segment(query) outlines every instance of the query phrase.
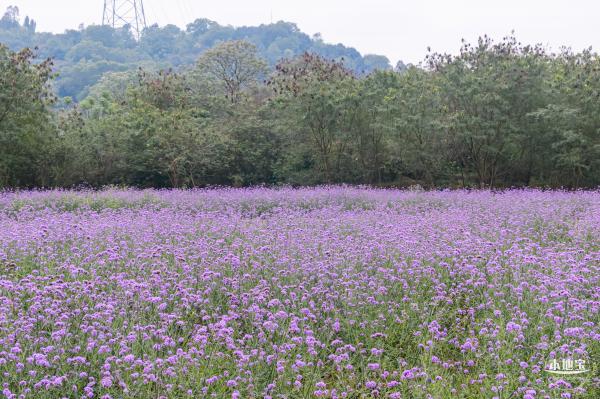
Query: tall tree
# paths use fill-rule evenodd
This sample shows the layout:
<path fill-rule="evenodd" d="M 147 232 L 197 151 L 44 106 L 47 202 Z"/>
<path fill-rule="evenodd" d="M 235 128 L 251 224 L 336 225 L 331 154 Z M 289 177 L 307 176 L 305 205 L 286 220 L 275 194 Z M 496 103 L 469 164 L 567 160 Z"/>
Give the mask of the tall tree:
<path fill-rule="evenodd" d="M 540 92 L 541 71 L 528 61 L 532 57 L 537 60 L 544 58 L 542 47 L 521 46 L 512 35 L 495 44 L 488 36 L 481 37 L 475 47 L 464 41 L 459 55 L 455 57 L 442 54 L 433 54 L 428 57 L 428 62 L 434 74 L 440 76 L 441 91 L 447 108 L 446 125 L 454 146 L 455 155 L 459 164 L 465 173 L 474 172 L 479 187 L 489 186 L 493 187 L 499 179 L 509 174 L 517 156 L 511 147 L 525 131 L 527 122 L 526 115 L 541 105 L 533 96 Z"/>
<path fill-rule="evenodd" d="M 243 91 L 258 83 L 261 77 L 265 76 L 267 69 L 267 63 L 258 56 L 256 47 L 252 44 L 246 41 L 240 40 L 222 42 L 204 53 L 198 61 L 198 70 L 203 74 L 217 81 L 222 87 L 227 98 L 233 103 L 238 102 Z"/>
<path fill-rule="evenodd" d="M 47 155 L 47 143 L 51 139 L 52 129 L 50 122 L 51 115 L 48 106 L 55 101 L 49 82 L 52 76 L 52 61 L 49 59 L 34 63 L 35 55 L 29 48 L 16 53 L 9 50 L 4 46 L 0 44 L 0 186 L 21 186 L 48 185 L 48 177 L 46 172 L 45 163 L 51 161 Z"/>
<path fill-rule="evenodd" d="M 285 60 L 277 66 L 275 76 L 270 80 L 269 84 L 280 97 L 288 109 L 288 114 L 292 121 L 294 131 L 308 136 L 310 145 L 317 156 L 318 165 L 324 182 L 329 183 L 336 181 L 340 176 L 343 164 L 350 149 L 350 131 L 348 122 L 352 115 L 350 103 L 350 99 L 355 88 L 356 81 L 351 71 L 347 70 L 341 62 L 329 61 L 315 54 L 306 53 L 301 56 L 291 60 Z"/>

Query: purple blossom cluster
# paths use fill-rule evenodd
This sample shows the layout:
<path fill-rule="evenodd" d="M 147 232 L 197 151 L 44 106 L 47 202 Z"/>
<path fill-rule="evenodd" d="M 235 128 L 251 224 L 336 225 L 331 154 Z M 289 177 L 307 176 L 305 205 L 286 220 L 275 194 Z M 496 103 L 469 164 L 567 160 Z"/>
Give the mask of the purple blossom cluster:
<path fill-rule="evenodd" d="M 109 190 L 96 192 L 50 191 L 0 193 L 0 398 L 410 398 L 414 397 L 511 398 L 599 397 L 600 383 L 593 371 L 574 378 L 546 373 L 547 360 L 576 356 L 592 365 L 600 350 L 600 193 L 521 190 L 503 192 L 467 191 L 421 192 L 342 187 L 327 187 L 311 189 Z"/>

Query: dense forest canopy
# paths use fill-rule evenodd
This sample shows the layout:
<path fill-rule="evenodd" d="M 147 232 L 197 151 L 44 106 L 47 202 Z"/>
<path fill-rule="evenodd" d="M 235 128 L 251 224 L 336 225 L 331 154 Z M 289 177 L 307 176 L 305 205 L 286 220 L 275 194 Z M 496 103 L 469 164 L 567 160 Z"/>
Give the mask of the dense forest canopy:
<path fill-rule="evenodd" d="M 94 84 L 107 72 L 135 70 L 140 64 L 152 70 L 193 64 L 202 53 L 221 41 L 244 40 L 254 44 L 260 56 L 272 67 L 282 58 L 290 58 L 306 52 L 313 52 L 329 59 L 344 60 L 345 65 L 358 74 L 370 73 L 376 69 L 391 69 L 390 62 L 385 56 L 369 55 L 362 56 L 356 49 L 339 44 L 327 44 L 317 35 L 311 37 L 300 31 L 294 23 L 281 22 L 255 27 L 240 27 L 224 26 L 207 19 L 197 19 L 182 30 L 173 24 L 161 27 L 155 24 L 144 30 L 140 40 L 136 41 L 129 27 L 114 29 L 108 26 L 93 25 L 57 34 L 36 32 L 36 22 L 27 17 L 20 23 L 18 7 L 10 6 L 0 21 L 0 41 L 14 51 L 24 48 L 38 48 L 37 53 L 41 58 L 52 57 L 59 73 L 54 83 L 59 97 L 69 96 L 81 101 L 87 94 L 90 86 Z"/>
<path fill-rule="evenodd" d="M 497 42 L 484 35 L 474 45 L 464 42 L 458 55 L 430 53 L 420 66 L 399 64 L 392 70 L 386 58 L 363 56 L 343 46 L 331 46 L 301 34 L 293 24 L 281 23 L 253 28 L 223 27 L 209 20 L 198 20 L 182 31 L 174 26 L 148 28 L 138 43 L 127 30 L 96 26 L 56 35 L 35 32 L 35 21 L 18 22 L 16 9 L 10 8 L 0 22 L 0 39 L 8 44 L 0 46 L 0 187 L 132 185 L 139 187 L 185 187 L 215 185 L 291 184 L 300 185 L 342 183 L 404 186 L 416 183 L 428 187 L 597 187 L 600 183 L 600 57 L 590 49 L 576 54 L 566 48 L 555 54 L 539 46 L 524 45 L 511 35 Z M 38 51 L 27 49 L 34 43 L 39 43 Z"/>

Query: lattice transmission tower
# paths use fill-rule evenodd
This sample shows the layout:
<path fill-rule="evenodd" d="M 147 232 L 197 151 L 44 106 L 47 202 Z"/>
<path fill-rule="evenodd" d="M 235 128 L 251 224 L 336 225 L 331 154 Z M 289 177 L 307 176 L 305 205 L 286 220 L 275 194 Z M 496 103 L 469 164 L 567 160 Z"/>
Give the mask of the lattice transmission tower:
<path fill-rule="evenodd" d="M 103 16 L 103 20 L 102 24 L 111 26 L 114 28 L 120 28 L 128 25 L 132 29 L 133 33 L 138 40 L 140 39 L 142 31 L 147 26 L 145 16 L 143 2 L 142 0 L 104 0 Z"/>

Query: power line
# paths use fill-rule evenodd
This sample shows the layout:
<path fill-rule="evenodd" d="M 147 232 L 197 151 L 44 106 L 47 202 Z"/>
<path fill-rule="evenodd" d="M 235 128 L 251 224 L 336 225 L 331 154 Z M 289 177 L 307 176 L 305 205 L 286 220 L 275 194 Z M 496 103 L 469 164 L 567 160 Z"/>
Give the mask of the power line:
<path fill-rule="evenodd" d="M 102 24 L 117 28 L 128 26 L 132 29 L 135 36 L 139 41 L 142 31 L 147 27 L 144 6 L 142 0 L 104 0 L 103 17 Z"/>

